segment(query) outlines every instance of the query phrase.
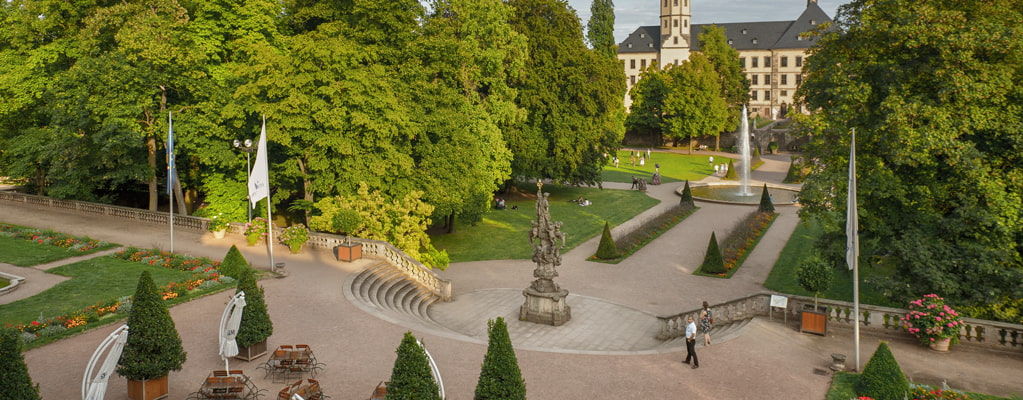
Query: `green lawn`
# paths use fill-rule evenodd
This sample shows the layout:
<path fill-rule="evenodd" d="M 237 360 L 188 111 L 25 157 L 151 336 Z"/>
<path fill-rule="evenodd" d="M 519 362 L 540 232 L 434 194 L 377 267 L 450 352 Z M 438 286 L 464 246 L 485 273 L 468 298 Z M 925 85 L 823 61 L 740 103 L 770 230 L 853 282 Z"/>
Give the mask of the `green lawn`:
<path fill-rule="evenodd" d="M 436 248 L 448 251 L 452 262 L 505 259 L 530 259 L 533 250 L 528 241 L 528 233 L 531 226 L 530 221 L 536 219 L 535 200 L 507 198 L 507 210 L 490 210 L 476 226 L 458 225 L 452 234 L 431 234 L 431 240 Z M 561 229 L 566 234 L 567 243 L 564 252 L 595 236 L 601 234 L 605 220 L 614 226 L 628 220 L 659 202 L 639 191 L 545 185 L 542 191 L 550 193 L 550 213 L 553 220 L 565 222 Z M 585 208 L 569 201 L 581 197 L 588 199 L 594 204 Z M 536 185 L 525 184 L 519 187 L 521 192 L 536 195 Z M 512 206 L 518 206 L 518 210 L 512 210 Z"/>
<path fill-rule="evenodd" d="M 713 174 L 713 165 L 709 163 L 709 154 L 696 152 L 692 155 L 672 153 L 653 152 L 642 168 L 638 164 L 638 158 L 636 166 L 631 166 L 629 150 L 618 151 L 619 165 L 618 169 L 611 165 L 605 166 L 602 175 L 603 182 L 613 182 L 632 183 L 632 176 L 644 178 L 649 180 L 654 171 L 655 164 L 660 164 L 660 172 L 662 176 L 662 183 L 699 180 Z M 727 158 L 717 155 L 714 160 L 715 164 L 727 163 Z"/>
<path fill-rule="evenodd" d="M 808 253 L 817 237 L 821 235 L 821 228 L 818 224 L 802 221 L 793 232 L 782 251 L 780 256 L 764 284 L 766 288 L 784 293 L 808 296 L 814 295 L 800 286 L 796 278 L 796 272 L 804 254 Z M 868 282 L 873 281 L 879 281 L 885 279 L 890 273 L 876 266 L 860 264 L 860 302 L 864 304 L 893 307 L 904 307 L 904 304 L 891 303 Z M 844 264 L 836 268 L 830 290 L 822 294 L 820 298 L 851 302 L 853 301 L 853 285 L 852 272 Z"/>
<path fill-rule="evenodd" d="M 0 262 L 26 267 L 43 264 L 67 258 L 91 253 L 96 251 L 83 252 L 56 246 L 35 243 L 20 239 L 0 236 Z M 116 246 L 112 245 L 107 248 Z"/>
<path fill-rule="evenodd" d="M 34 296 L 0 306 L 0 323 L 19 323 L 48 318 L 83 309 L 94 304 L 134 294 L 139 277 L 143 270 L 149 270 L 157 287 L 162 287 L 173 281 L 184 281 L 190 278 L 194 273 L 153 266 L 148 266 L 135 262 L 116 259 L 112 257 L 100 257 L 50 269 L 48 272 L 71 277 L 73 278 L 60 283 Z"/>
<path fill-rule="evenodd" d="M 849 372 L 837 372 L 834 377 L 828 392 L 826 395 L 826 400 L 838 400 L 857 399 L 855 387 L 860 377 L 860 374 Z M 1000 400 L 1021 399 L 1017 394 L 1011 397 L 1003 397 L 971 392 L 962 392 L 972 400 Z M 940 389 L 937 387 L 922 385 L 929 388 L 928 390 Z"/>

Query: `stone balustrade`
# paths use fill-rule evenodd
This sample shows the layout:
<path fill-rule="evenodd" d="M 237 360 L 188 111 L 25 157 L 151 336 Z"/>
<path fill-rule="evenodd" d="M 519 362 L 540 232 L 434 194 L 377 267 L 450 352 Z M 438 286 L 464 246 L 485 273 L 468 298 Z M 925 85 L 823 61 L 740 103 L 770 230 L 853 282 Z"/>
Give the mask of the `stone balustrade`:
<path fill-rule="evenodd" d="M 17 202 L 41 206 L 66 209 L 102 215 L 114 216 L 142 222 L 168 225 L 170 216 L 165 212 L 156 212 L 126 207 L 70 200 L 55 199 L 49 197 L 24 194 L 8 191 L 0 191 L 0 201 Z M 370 239 L 349 238 L 351 241 L 363 244 L 363 254 L 384 258 L 412 279 L 445 301 L 451 301 L 451 282 L 440 278 L 430 269 L 389 243 Z M 307 247 L 331 249 L 345 240 L 342 236 L 315 232 L 311 232 Z M 174 226 L 202 231 L 209 228 L 210 219 L 174 214 Z M 234 222 L 229 224 L 227 232 L 240 235 L 244 234 L 245 224 Z M 278 237 L 283 229 L 275 226 L 274 236 Z"/>
<path fill-rule="evenodd" d="M 860 304 L 860 318 L 853 317 L 853 303 L 826 299 L 819 299 L 817 304 L 828 307 L 828 323 L 851 329 L 854 323 L 860 323 L 860 328 L 879 333 L 895 335 L 907 335 L 900 321 L 909 310 L 903 309 Z M 963 318 L 964 325 L 960 333 L 959 344 L 987 347 L 1023 353 L 1023 325 L 968 318 Z M 761 292 L 746 297 L 711 306 L 715 324 L 726 324 L 759 316 L 766 316 L 771 313 L 770 302 L 771 295 L 778 293 Z M 695 309 L 670 316 L 658 317 L 661 322 L 661 331 L 657 338 L 664 340 L 684 336 L 687 317 L 691 316 L 698 321 L 700 309 Z M 812 297 L 792 295 L 785 295 L 788 299 L 787 309 L 781 310 L 775 308 L 775 312 L 789 314 L 797 321 L 804 306 L 813 307 L 814 301 Z"/>

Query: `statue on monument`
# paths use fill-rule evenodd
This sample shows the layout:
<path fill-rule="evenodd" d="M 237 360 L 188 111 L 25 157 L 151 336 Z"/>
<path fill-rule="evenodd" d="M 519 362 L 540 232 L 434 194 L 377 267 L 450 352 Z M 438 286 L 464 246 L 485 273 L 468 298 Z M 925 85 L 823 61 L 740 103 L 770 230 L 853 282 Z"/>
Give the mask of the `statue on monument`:
<path fill-rule="evenodd" d="M 569 292 L 560 288 L 553 280 L 558 274 L 556 267 L 561 265 L 561 249 L 565 246 L 566 240 L 565 234 L 561 230 L 562 222 L 552 222 L 549 211 L 549 193 L 542 193 L 542 183 L 538 183 L 537 202 L 536 206 L 537 220 L 531 222 L 531 229 L 529 233 L 529 241 L 534 250 L 532 259 L 537 265 L 533 272 L 535 279 L 523 293 L 526 298 L 526 302 L 520 309 L 520 319 L 533 322 L 548 324 L 556 326 L 563 324 L 571 318 L 570 307 L 564 302 Z"/>

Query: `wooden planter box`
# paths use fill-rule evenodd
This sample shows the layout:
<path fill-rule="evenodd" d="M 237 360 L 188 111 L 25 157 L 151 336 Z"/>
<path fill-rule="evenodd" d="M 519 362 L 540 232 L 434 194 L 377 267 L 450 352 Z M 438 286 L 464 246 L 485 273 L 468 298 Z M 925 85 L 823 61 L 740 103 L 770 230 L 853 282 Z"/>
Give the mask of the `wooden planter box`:
<path fill-rule="evenodd" d="M 801 321 L 800 332 L 812 333 L 822 335 L 827 335 L 827 314 L 828 310 L 826 306 L 818 306 L 816 310 L 815 310 L 813 305 L 808 304 L 803 306 L 803 310 L 801 312 Z"/>
<path fill-rule="evenodd" d="M 140 380 L 142 381 L 127 379 L 128 393 L 129 400 L 151 400 L 164 399 L 168 397 L 169 389 L 169 385 L 168 374 L 158 378 L 147 380 Z"/>
<path fill-rule="evenodd" d="M 267 353 L 267 344 L 266 340 L 259 342 L 254 344 L 250 347 L 239 346 L 239 353 L 235 357 L 235 358 L 246 361 L 250 361 L 257 358 L 261 357 Z"/>
<path fill-rule="evenodd" d="M 362 258 L 362 243 L 344 243 L 334 247 L 334 252 L 337 260 L 350 262 Z"/>

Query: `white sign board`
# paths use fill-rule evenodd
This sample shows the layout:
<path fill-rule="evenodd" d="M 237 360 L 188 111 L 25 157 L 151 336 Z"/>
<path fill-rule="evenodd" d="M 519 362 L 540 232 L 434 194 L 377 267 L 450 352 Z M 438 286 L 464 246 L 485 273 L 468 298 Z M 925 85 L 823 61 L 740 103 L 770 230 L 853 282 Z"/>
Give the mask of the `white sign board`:
<path fill-rule="evenodd" d="M 784 296 L 775 295 L 771 295 L 770 305 L 772 307 L 787 308 L 787 302 L 788 298 Z"/>

